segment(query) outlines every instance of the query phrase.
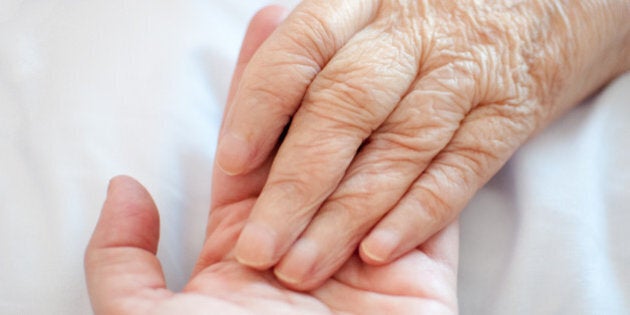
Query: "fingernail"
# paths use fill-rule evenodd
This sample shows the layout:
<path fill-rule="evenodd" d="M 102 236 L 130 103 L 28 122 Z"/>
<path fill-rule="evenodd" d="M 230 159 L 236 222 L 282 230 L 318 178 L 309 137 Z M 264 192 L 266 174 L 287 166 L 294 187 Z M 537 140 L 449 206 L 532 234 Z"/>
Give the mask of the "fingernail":
<path fill-rule="evenodd" d="M 275 247 L 275 234 L 268 228 L 256 223 L 248 223 L 243 230 L 237 242 L 235 255 L 238 262 L 247 266 L 258 269 L 266 269 L 270 267 L 275 263 L 274 259 Z"/>
<path fill-rule="evenodd" d="M 225 173 L 232 176 L 240 174 L 244 172 L 247 164 L 251 157 L 250 144 L 246 141 L 244 137 L 235 134 L 231 132 L 226 132 L 224 136 L 220 140 L 217 151 L 217 157 L 216 162 L 219 168 Z"/>
<path fill-rule="evenodd" d="M 361 244 L 361 250 L 364 255 L 371 260 L 377 262 L 383 262 L 387 261 L 398 246 L 401 240 L 400 234 L 392 230 L 385 229 L 383 230 L 376 230 L 367 237 Z"/>
<path fill-rule="evenodd" d="M 294 285 L 299 285 L 313 277 L 316 263 L 320 253 L 318 244 L 312 240 L 304 238 L 297 241 L 285 257 L 275 269 L 274 272 L 277 278 L 286 283 Z"/>

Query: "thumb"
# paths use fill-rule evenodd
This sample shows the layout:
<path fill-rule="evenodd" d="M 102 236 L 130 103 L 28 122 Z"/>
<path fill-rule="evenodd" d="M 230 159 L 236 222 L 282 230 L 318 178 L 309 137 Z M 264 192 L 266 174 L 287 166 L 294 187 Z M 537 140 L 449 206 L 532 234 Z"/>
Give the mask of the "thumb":
<path fill-rule="evenodd" d="M 111 179 L 106 200 L 98 222 L 86 251 L 84 260 L 87 285 L 93 309 L 96 314 L 123 314 L 131 311 L 135 314 L 145 313 L 152 304 L 173 294 L 167 290 L 161 266 L 156 256 L 159 237 L 159 216 L 152 198 L 142 185 L 130 177 L 120 176 Z"/>

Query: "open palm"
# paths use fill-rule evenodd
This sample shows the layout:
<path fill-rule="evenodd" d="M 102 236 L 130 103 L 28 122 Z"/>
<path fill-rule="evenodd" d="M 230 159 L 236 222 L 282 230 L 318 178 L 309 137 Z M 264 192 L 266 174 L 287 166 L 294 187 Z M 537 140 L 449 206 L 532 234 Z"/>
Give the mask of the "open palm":
<path fill-rule="evenodd" d="M 368 266 L 356 256 L 352 257 L 341 270 L 317 289 L 309 292 L 296 292 L 281 285 L 270 271 L 258 271 L 241 265 L 232 258 L 231 250 L 253 203 L 251 199 L 235 203 L 218 212 L 222 219 L 211 232 L 204 248 L 195 273 L 181 294 L 166 290 L 164 276 L 155 254 L 159 235 L 159 220 L 157 210 L 151 198 L 141 185 L 129 177 L 116 177 L 111 182 L 107 200 L 86 254 L 86 272 L 91 299 L 96 314 L 362 314 L 454 314 L 457 308 L 456 296 L 457 228 L 455 224 L 438 234 L 422 246 L 389 265 L 379 266 Z"/>
<path fill-rule="evenodd" d="M 457 223 L 452 224 L 416 249 L 390 264 L 379 266 L 366 265 L 355 253 L 334 276 L 315 289 L 307 292 L 299 292 L 283 286 L 269 270 L 256 270 L 243 266 L 234 259 L 232 250 L 269 172 L 270 160 L 255 171 L 243 176 L 229 176 L 221 172 L 214 172 L 212 197 L 213 201 L 205 245 L 189 282 L 180 294 L 167 289 L 159 260 L 155 256 L 159 240 L 159 215 L 151 196 L 140 184 L 131 178 L 123 176 L 112 179 L 99 221 L 86 252 L 85 262 L 87 284 L 95 314 L 452 314 L 457 312 L 456 285 L 458 238 Z M 272 7 L 262 11 L 253 19 L 247 34 L 233 81 L 233 92 L 245 66 L 258 47 L 282 19 L 283 9 Z"/>

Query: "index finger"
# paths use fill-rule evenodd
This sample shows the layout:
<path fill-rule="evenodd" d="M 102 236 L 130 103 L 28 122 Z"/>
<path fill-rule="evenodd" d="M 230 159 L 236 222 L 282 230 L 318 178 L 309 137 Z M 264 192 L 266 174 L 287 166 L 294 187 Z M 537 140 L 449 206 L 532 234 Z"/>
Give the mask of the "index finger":
<path fill-rule="evenodd" d="M 246 32 L 232 79 L 226 107 L 224 111 L 224 117 L 223 122 L 225 125 L 225 117 L 232 107 L 232 101 L 242 77 L 245 69 L 258 49 L 268 38 L 283 20 L 286 18 L 287 10 L 280 6 L 270 6 L 262 9 L 252 18 Z M 221 207 L 232 203 L 241 201 L 258 195 L 261 191 L 269 169 L 268 165 L 262 165 L 256 169 L 249 173 L 238 176 L 231 176 L 226 174 L 217 168 L 217 164 L 215 162 L 212 181 L 211 212 Z M 209 231 L 213 229 L 212 221 L 208 228 Z"/>
<path fill-rule="evenodd" d="M 385 7 L 384 12 L 371 24 L 359 33 L 341 50 L 334 57 L 311 84 L 302 104 L 275 159 L 267 182 L 238 241 L 235 251 L 237 259 L 242 263 L 255 268 L 264 269 L 273 266 L 293 243 L 308 224 L 321 205 L 337 187 L 362 142 L 386 119 L 415 79 L 418 69 L 420 52 L 414 44 L 415 34 L 396 31 L 396 28 L 408 27 L 407 23 L 417 23 L 411 18 L 393 19 Z M 312 243 L 304 252 L 314 256 L 319 251 Z M 365 183 L 365 192 L 369 192 L 369 183 Z"/>
<path fill-rule="evenodd" d="M 246 68 L 231 105 L 230 111 L 226 114 L 224 131 L 220 137 L 216 160 L 217 164 L 226 174 L 235 175 L 246 173 L 260 166 L 269 156 L 290 118 L 298 108 L 310 83 L 331 58 L 358 30 L 371 21 L 379 6 L 380 0 L 359 1 L 332 0 L 328 1 L 303 1 L 269 39 L 265 42 Z"/>

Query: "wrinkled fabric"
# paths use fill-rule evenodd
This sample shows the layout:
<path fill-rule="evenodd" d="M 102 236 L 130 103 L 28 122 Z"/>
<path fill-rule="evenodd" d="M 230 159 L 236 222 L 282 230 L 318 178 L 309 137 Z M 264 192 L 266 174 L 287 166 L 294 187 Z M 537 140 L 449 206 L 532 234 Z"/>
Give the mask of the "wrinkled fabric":
<path fill-rule="evenodd" d="M 232 1 L 146 1 L 80 1 L 60 0 L 38 1 L 1 0 L 0 11 L 0 314 L 88 314 L 90 310 L 83 274 L 82 257 L 105 195 L 108 178 L 118 174 L 128 174 L 140 180 L 154 196 L 162 217 L 162 232 L 159 252 L 171 289 L 183 287 L 201 248 L 208 211 L 212 162 L 220 120 L 231 74 L 248 19 L 269 0 Z M 630 251 L 624 243 L 630 236 L 630 152 L 630 75 L 624 75 L 527 143 L 475 198 L 463 213 L 459 293 L 461 314 L 627 314 L 630 310 L 630 258 Z M 295 0 L 276 1 L 290 6 Z"/>

